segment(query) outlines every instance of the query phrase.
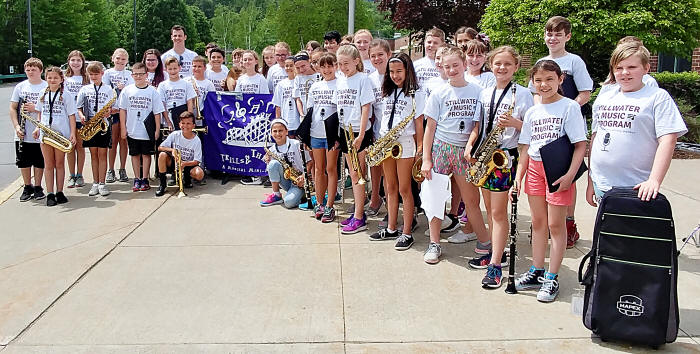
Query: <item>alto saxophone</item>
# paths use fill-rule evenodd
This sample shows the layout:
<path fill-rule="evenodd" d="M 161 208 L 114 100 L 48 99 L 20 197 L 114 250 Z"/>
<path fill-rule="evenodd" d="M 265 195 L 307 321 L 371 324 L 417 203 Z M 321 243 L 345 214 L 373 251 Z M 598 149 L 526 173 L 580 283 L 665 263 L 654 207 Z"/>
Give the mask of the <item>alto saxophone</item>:
<path fill-rule="evenodd" d="M 499 139 L 506 127 L 501 126 L 497 126 L 490 132 L 480 146 L 476 150 L 474 155 L 477 161 L 470 167 L 466 177 L 467 181 L 479 187 L 484 185 L 488 176 L 497 168 L 502 169 L 508 165 L 508 158 L 504 151 L 498 148 L 499 144 Z M 516 90 L 516 84 L 512 84 L 512 96 L 510 108 L 505 114 L 512 115 L 515 106 Z M 492 109 L 496 110 L 497 106 Z"/>
<path fill-rule="evenodd" d="M 43 134 L 42 138 L 42 142 L 51 146 L 65 153 L 72 151 L 73 147 L 73 143 L 67 138 L 66 138 L 60 133 L 56 131 L 48 126 L 43 124 L 39 121 L 33 118 L 24 111 L 24 103 L 19 111 L 21 116 L 24 120 L 28 120 L 41 130 Z"/>
<path fill-rule="evenodd" d="M 386 135 L 380 138 L 373 144 L 367 148 L 367 162 L 371 168 L 379 165 L 388 158 L 399 159 L 402 154 L 402 145 L 397 141 L 408 124 L 415 118 L 416 108 L 415 98 L 412 91 L 410 95 L 412 99 L 412 112 L 397 125 L 389 130 Z"/>
<path fill-rule="evenodd" d="M 178 193 L 177 198 L 180 198 L 186 196 L 186 194 L 184 191 L 183 178 L 184 172 L 184 168 L 182 165 L 181 151 L 178 149 L 173 149 L 172 155 L 173 155 L 175 167 L 175 173 L 176 183 L 179 189 Z"/>
<path fill-rule="evenodd" d="M 107 132 L 109 128 L 109 124 L 105 118 L 109 117 L 111 112 L 111 108 L 117 98 L 116 90 L 113 89 L 113 97 L 92 117 L 86 121 L 82 128 L 78 129 L 78 134 L 82 140 L 86 141 L 92 139 L 97 134 L 101 132 L 103 134 Z M 95 99 L 98 100 L 99 96 L 99 92 L 95 92 Z"/>
<path fill-rule="evenodd" d="M 292 181 L 296 186 L 303 178 L 302 172 L 297 170 L 288 163 L 284 158 L 277 154 L 271 151 L 266 145 L 264 147 L 265 152 L 273 159 L 278 161 L 281 165 L 283 169 L 284 178 Z M 304 152 L 302 149 L 302 155 Z"/>

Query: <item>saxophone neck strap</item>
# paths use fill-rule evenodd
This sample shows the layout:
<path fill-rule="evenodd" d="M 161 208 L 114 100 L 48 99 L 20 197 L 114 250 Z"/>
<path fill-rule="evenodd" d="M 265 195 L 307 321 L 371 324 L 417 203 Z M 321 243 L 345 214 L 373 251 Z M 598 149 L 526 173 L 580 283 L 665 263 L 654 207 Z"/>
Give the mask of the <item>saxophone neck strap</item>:
<path fill-rule="evenodd" d="M 94 91 L 95 89 L 95 98 L 94 113 L 97 114 L 98 110 L 99 97 L 99 93 L 103 85 L 103 82 L 101 82 L 99 86 L 93 83 Z"/>
<path fill-rule="evenodd" d="M 391 114 L 388 123 L 388 127 L 389 129 L 393 128 L 393 123 L 396 109 L 396 105 L 398 100 L 399 90 L 401 89 L 397 88 L 393 91 L 393 96 L 394 100 L 393 101 Z"/>
<path fill-rule="evenodd" d="M 493 127 L 493 121 L 495 120 L 495 116 L 497 112 L 497 107 L 499 106 L 513 84 L 513 82 L 509 82 L 507 86 L 503 90 L 497 102 L 494 104 L 496 92 L 496 87 L 494 87 L 490 103 L 488 117 L 487 125 L 486 129 L 485 134 L 489 134 Z"/>
<path fill-rule="evenodd" d="M 51 126 L 53 119 L 53 109 L 56 98 L 60 95 L 60 89 L 61 88 L 57 89 L 52 98 L 51 93 L 50 89 L 49 91 L 48 89 L 49 107 L 49 126 Z"/>

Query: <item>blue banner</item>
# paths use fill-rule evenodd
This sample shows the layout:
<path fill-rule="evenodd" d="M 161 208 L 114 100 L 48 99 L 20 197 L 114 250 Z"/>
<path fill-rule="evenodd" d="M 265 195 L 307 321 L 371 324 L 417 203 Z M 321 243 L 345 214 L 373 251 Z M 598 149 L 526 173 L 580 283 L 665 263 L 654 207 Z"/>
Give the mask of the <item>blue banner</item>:
<path fill-rule="evenodd" d="M 266 175 L 266 164 L 262 159 L 264 155 L 264 146 L 267 140 L 270 129 L 270 121 L 275 117 L 275 108 L 272 102 L 272 94 L 245 94 L 225 92 L 209 92 L 204 103 L 204 118 L 209 133 L 201 135 L 204 148 L 203 157 L 205 166 L 209 169 L 237 175 L 254 176 Z"/>

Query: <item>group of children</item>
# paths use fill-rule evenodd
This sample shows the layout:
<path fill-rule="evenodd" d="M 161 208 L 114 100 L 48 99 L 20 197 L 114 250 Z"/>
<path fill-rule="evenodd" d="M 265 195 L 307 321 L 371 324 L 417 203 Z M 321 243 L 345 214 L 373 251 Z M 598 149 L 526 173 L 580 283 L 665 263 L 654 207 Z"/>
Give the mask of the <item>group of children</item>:
<path fill-rule="evenodd" d="M 35 114 L 78 146 L 90 146 L 96 194 L 108 195 L 104 183 L 115 179 L 113 157 L 107 171 L 107 151 L 126 141 L 134 170 L 134 191 L 149 189 L 150 160 L 161 132 L 171 132 L 158 148 L 159 187 L 155 195 L 163 195 L 172 148 L 181 150 L 187 185 L 203 178 L 201 143 L 193 131 L 201 107 L 194 107 L 195 96 L 201 103 L 209 90 L 232 89 L 244 93 L 272 93 L 276 112 L 270 131 L 272 142 L 265 157 L 272 191 L 259 204 L 298 207 L 304 198 L 305 170 L 315 186 L 314 216 L 325 224 L 335 220 L 338 183 L 347 163 L 354 201 L 347 218 L 341 221 L 343 235 L 367 230 L 367 218 L 378 213 L 385 195 L 387 215 L 370 241 L 395 240 L 395 250 L 407 250 L 413 245 L 418 211 L 425 211 L 430 241 L 424 255 L 425 263 L 438 264 L 442 252 L 441 234 L 458 232 L 447 239 L 450 244 L 477 241 L 469 267 L 486 270 L 481 286 L 495 289 L 501 285 L 502 267 L 507 266 L 508 205 L 513 195 L 526 192 L 532 216 L 532 266 L 515 280 L 517 290 L 536 289 L 538 301 L 553 302 L 559 293 L 558 273 L 566 248 L 571 248 L 579 237 L 573 217 L 576 173 L 586 153 L 587 127 L 581 108 L 589 102 L 593 83 L 581 58 L 564 50 L 571 37 L 571 23 L 559 15 L 548 20 L 543 33 L 550 55 L 537 61 L 529 72 L 529 89 L 512 81 L 522 59 L 513 47 L 503 46 L 489 50 L 486 36 L 466 27 L 454 34 L 459 47 L 446 43 L 444 32 L 436 28 L 425 33 L 425 57 L 414 62 L 404 53 L 392 54 L 389 44 L 361 29 L 344 45 L 338 31 L 326 32 L 323 45 L 309 42 L 307 50 L 291 55 L 288 44 L 281 42 L 264 50 L 262 70 L 255 51 L 240 52 L 240 75 L 232 83 L 222 68 L 224 54 L 216 47 L 208 48 L 209 64 L 201 57 L 189 55 L 184 46 L 184 29 L 176 25 L 171 31 L 174 47 L 161 58 L 156 50 L 148 50 L 128 75 L 123 75 L 125 52 L 115 51 L 114 71 L 103 74 L 101 63 L 87 64 L 88 82 L 84 77 L 75 102 L 68 75 L 55 68 L 46 69 L 46 83 L 41 78 L 41 61 L 31 58 L 24 66 L 29 79 L 16 87 L 11 104 L 11 116 L 17 132 L 17 163 L 26 185 L 20 200 L 42 197 L 41 177 L 43 165 L 50 205 L 67 201 L 63 192 L 63 153 L 43 143 L 38 150 L 39 134 L 29 122 L 22 131 L 16 111 L 21 101 L 27 114 Z M 676 139 L 687 131 L 673 99 L 648 76 L 650 54 L 638 38 L 622 38 L 610 59 L 610 74 L 594 104 L 586 201 L 594 206 L 603 193 L 615 186 L 636 186 L 643 201 L 655 197 L 669 166 Z M 480 188 L 466 180 L 475 159 L 474 152 L 496 127 L 504 129 L 496 141 L 506 160 L 502 167 L 495 167 Z M 572 162 L 565 174 L 551 183 L 559 188 L 550 193 L 539 149 L 565 135 L 573 146 Z M 121 135 L 80 143 L 75 130 L 110 100 L 113 88 L 119 96 L 111 111 L 119 113 L 110 131 Z M 367 166 L 367 147 L 390 134 L 401 148 L 400 154 L 386 159 L 378 166 Z M 79 154 L 76 175 L 70 159 L 71 184 L 83 177 Z M 73 65 L 69 55 L 69 73 L 82 72 L 79 65 Z M 545 270 L 545 254 L 551 237 L 549 266 Z M 487 217 L 485 224 L 479 204 L 482 196 Z M 416 168 L 425 179 L 416 183 Z M 149 116 L 156 127 L 149 132 Z M 297 137 L 310 136 L 305 145 Z M 30 178 L 34 166 L 34 185 Z M 252 178 L 247 183 L 262 183 Z"/>

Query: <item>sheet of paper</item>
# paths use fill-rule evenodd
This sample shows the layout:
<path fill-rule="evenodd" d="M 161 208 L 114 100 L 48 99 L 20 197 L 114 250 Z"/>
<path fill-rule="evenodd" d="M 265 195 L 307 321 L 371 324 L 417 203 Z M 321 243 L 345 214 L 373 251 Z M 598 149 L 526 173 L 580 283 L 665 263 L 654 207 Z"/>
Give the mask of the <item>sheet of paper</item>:
<path fill-rule="evenodd" d="M 444 213 L 446 202 L 451 199 L 450 178 L 448 175 L 439 174 L 432 171 L 431 174 L 432 178 L 430 180 L 426 179 L 422 182 L 420 195 L 422 204 L 421 205 L 425 212 L 427 219 L 431 221 L 434 216 L 440 220 L 444 219 Z"/>

